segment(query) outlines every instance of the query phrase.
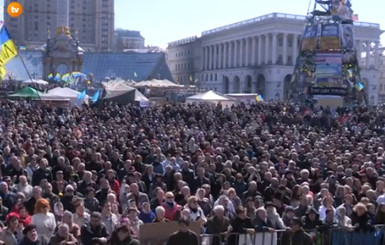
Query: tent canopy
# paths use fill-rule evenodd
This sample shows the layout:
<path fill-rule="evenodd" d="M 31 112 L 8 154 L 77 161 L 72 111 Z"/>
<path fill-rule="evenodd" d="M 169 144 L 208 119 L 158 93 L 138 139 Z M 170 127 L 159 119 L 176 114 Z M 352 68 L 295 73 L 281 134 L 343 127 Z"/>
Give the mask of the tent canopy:
<path fill-rule="evenodd" d="M 26 87 L 25 87 L 16 92 L 16 93 L 9 95 L 9 97 L 16 97 L 27 98 L 40 99 L 41 93 L 35 89 L 28 86 Z"/>
<path fill-rule="evenodd" d="M 130 86 L 129 86 L 127 82 L 123 80 L 113 80 L 115 81 L 106 82 L 102 83 L 104 87 L 106 96 L 105 95 L 104 99 L 109 100 L 113 100 L 117 102 L 122 104 L 126 104 L 134 101 L 137 102 L 147 102 L 149 101 L 141 92 L 134 88 Z"/>
<path fill-rule="evenodd" d="M 211 90 L 210 91 L 203 93 L 197 94 L 186 98 L 186 101 L 224 101 L 234 101 L 234 100 L 219 94 Z"/>
<path fill-rule="evenodd" d="M 28 84 L 32 84 L 47 85 L 48 83 L 49 82 L 39 79 L 29 79 L 24 81 L 23 82 L 23 83 Z"/>
<path fill-rule="evenodd" d="M 180 85 L 172 82 L 166 79 L 162 80 L 153 79 L 153 80 L 144 81 L 140 82 L 136 82 L 132 83 L 132 86 L 137 87 L 142 87 L 159 88 L 174 88 L 185 87 L 182 85 Z"/>

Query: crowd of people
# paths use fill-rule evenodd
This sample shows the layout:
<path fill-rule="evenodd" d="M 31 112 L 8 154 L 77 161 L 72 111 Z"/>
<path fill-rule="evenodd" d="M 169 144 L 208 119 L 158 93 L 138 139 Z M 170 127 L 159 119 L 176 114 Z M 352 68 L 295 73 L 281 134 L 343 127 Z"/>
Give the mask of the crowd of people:
<path fill-rule="evenodd" d="M 225 108 L 220 105 L 188 105 L 172 104 L 143 108 L 133 105 L 118 105 L 110 104 L 81 108 L 59 109 L 24 101 L 1 101 L 0 106 L 0 219 L 2 226 L 0 241 L 6 245 L 31 244 L 74 245 L 109 244 L 133 245 L 139 244 L 140 226 L 147 223 L 179 221 L 181 229 L 169 238 L 167 245 L 198 244 L 200 238 L 188 228 L 191 222 L 199 222 L 202 233 L 221 236 L 211 242 L 215 245 L 225 240 L 230 244 L 236 244 L 234 233 L 247 234 L 284 230 L 288 238 L 280 242 L 291 244 L 312 244 L 313 240 L 305 230 L 325 231 L 335 226 L 353 231 L 370 232 L 375 224 L 385 224 L 385 156 L 384 145 L 385 113 L 380 107 L 373 110 L 363 108 L 330 110 L 329 108 L 301 106 L 276 102 L 264 102 L 253 105 L 239 105 Z"/>

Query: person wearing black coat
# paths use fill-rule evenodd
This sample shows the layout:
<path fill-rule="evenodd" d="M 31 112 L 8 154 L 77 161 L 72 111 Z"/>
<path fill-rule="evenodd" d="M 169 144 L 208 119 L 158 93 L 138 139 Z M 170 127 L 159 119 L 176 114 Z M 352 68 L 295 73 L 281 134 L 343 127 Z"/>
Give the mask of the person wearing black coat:
<path fill-rule="evenodd" d="M 368 232 L 372 230 L 373 228 L 372 224 L 371 223 L 369 213 L 365 205 L 361 203 L 357 203 L 353 209 L 353 212 L 351 216 L 351 221 L 354 228 L 356 232 Z"/>
<path fill-rule="evenodd" d="M 139 241 L 134 239 L 130 236 L 130 230 L 128 226 L 124 225 L 122 225 L 112 232 L 111 238 L 109 240 L 107 244 L 110 245 L 140 245 Z"/>
<path fill-rule="evenodd" d="M 303 227 L 303 225 L 300 219 L 296 217 L 294 217 L 291 222 L 290 226 L 292 233 L 291 231 L 290 237 L 283 236 L 282 241 L 282 245 L 308 245 L 312 245 L 314 244 L 309 234 L 304 231 L 302 227 Z"/>
<path fill-rule="evenodd" d="M 90 222 L 83 225 L 81 229 L 81 241 L 83 245 L 101 245 L 106 243 L 107 242 L 107 238 L 109 235 L 107 231 L 106 227 L 101 221 L 101 214 L 98 212 L 93 212 L 91 215 L 91 220 Z"/>
<path fill-rule="evenodd" d="M 321 220 L 319 219 L 319 215 L 316 209 L 312 208 L 309 208 L 306 213 L 306 215 L 302 217 L 303 229 L 308 230 L 315 230 L 323 226 L 323 224 Z"/>
<path fill-rule="evenodd" d="M 252 235 L 255 234 L 255 230 L 250 219 L 246 215 L 246 210 L 242 207 L 238 207 L 236 211 L 237 217 L 231 222 L 232 232 L 233 233 L 244 234 L 248 234 Z M 228 245 L 236 245 L 238 244 L 236 240 L 238 236 L 232 235 L 231 234 L 228 241 Z"/>
<path fill-rule="evenodd" d="M 180 230 L 174 233 L 169 237 L 166 245 L 175 245 L 179 244 L 188 245 L 198 245 L 199 243 L 198 235 L 189 229 L 189 221 L 187 218 L 183 218 L 179 220 Z"/>
<path fill-rule="evenodd" d="M 20 245 L 47 245 L 48 243 L 43 237 L 39 237 L 38 232 L 37 234 L 36 226 L 32 224 L 26 226 L 23 231 L 24 237 L 19 244 Z"/>

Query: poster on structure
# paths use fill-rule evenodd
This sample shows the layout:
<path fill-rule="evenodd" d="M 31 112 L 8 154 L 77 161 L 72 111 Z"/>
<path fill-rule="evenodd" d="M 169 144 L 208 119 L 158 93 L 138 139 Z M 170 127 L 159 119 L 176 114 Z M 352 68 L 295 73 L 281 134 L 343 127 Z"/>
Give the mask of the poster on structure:
<path fill-rule="evenodd" d="M 350 51 L 354 49 L 354 28 L 352 24 L 343 24 L 342 27 L 342 48 Z"/>
<path fill-rule="evenodd" d="M 341 49 L 340 34 L 340 28 L 339 24 L 323 24 L 322 27 L 320 42 L 320 49 L 326 51 L 336 51 L 340 49 Z"/>
<path fill-rule="evenodd" d="M 316 54 L 316 76 L 319 78 L 326 78 L 341 77 L 342 75 L 342 54 L 324 53 L 319 53 L 321 54 Z"/>
<path fill-rule="evenodd" d="M 306 26 L 302 42 L 301 49 L 303 51 L 311 51 L 315 50 L 317 46 L 318 28 L 318 24 L 313 25 L 307 26 Z"/>

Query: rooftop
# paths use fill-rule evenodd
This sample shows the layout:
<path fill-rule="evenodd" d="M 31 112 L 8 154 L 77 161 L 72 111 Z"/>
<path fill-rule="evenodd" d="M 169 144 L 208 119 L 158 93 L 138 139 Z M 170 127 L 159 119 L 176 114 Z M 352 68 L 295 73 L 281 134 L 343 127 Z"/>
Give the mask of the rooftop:
<path fill-rule="evenodd" d="M 269 14 L 238 22 L 220 27 L 202 32 L 202 36 L 208 35 L 219 32 L 243 26 L 254 23 L 256 23 L 271 19 L 277 19 L 294 20 L 302 22 L 306 21 L 307 16 L 301 15 L 297 15 L 281 13 L 273 13 Z M 375 23 L 361 22 L 354 22 L 355 27 L 356 26 L 367 27 L 377 28 L 375 29 L 380 29 L 380 25 Z"/>

